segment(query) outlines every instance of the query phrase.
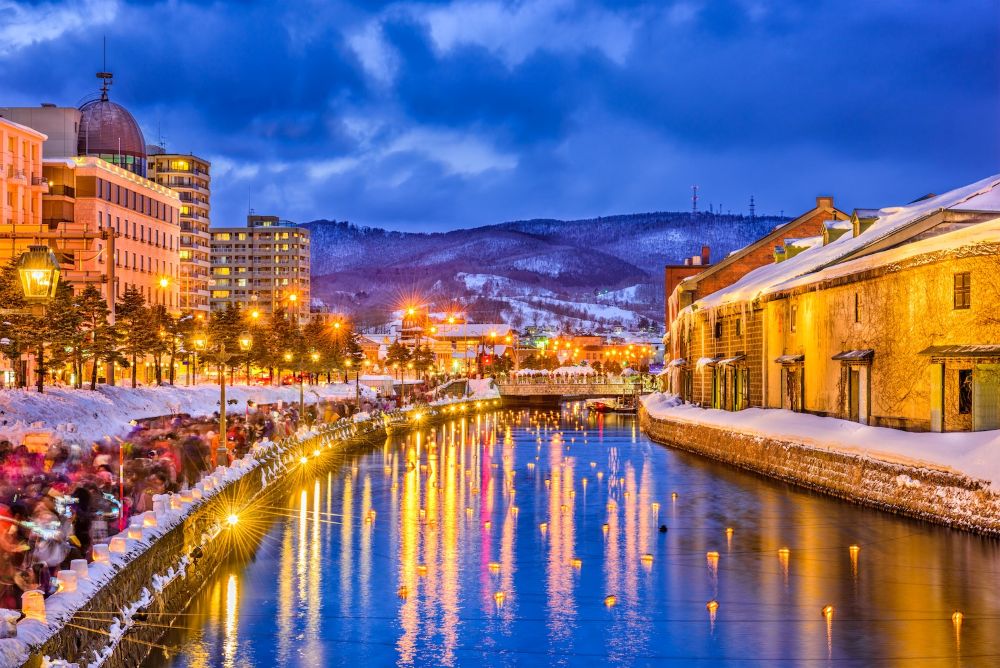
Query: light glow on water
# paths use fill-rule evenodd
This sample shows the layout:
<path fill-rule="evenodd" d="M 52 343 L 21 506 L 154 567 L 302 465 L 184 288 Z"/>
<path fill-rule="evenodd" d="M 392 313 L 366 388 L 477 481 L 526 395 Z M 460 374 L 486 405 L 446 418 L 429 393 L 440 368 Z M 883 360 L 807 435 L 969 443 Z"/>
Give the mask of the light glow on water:
<path fill-rule="evenodd" d="M 1000 547 L 994 541 L 865 509 L 767 480 L 652 443 L 637 431 L 633 416 L 591 415 L 577 405 L 561 413 L 483 410 L 353 456 L 332 472 L 317 462 L 260 536 L 255 558 L 224 565 L 164 640 L 171 656 L 155 651 L 148 664 L 193 667 L 371 665 L 635 665 L 703 658 L 711 662 L 827 662 L 955 665 L 963 653 L 979 658 L 1000 656 L 1000 639 L 993 631 L 1000 616 L 1000 592 L 986 584 L 1000 576 Z"/>

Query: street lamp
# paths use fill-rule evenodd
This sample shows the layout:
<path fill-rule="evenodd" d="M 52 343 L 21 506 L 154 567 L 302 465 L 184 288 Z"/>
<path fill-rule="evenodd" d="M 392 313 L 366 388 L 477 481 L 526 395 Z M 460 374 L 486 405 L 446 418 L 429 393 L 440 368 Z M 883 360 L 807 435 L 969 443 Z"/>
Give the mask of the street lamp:
<path fill-rule="evenodd" d="M 193 355 L 194 356 L 192 374 L 193 374 L 192 381 L 193 386 L 197 384 L 198 354 L 200 351 L 204 351 L 207 345 L 207 340 L 203 334 L 196 334 L 192 340 L 194 348 Z"/>
<path fill-rule="evenodd" d="M 30 304 L 42 304 L 54 298 L 60 275 L 59 263 L 54 253 L 48 246 L 36 245 L 31 245 L 27 251 L 21 255 L 16 265 L 21 282 L 24 299 Z"/>
<path fill-rule="evenodd" d="M 253 345 L 253 339 L 251 333 L 246 332 L 241 334 L 238 341 L 241 349 L 246 355 L 247 385 L 251 385 L 251 370 L 250 351 Z"/>
<path fill-rule="evenodd" d="M 59 263 L 54 253 L 48 246 L 38 245 L 31 245 L 27 251 L 21 255 L 16 265 L 20 280 L 24 299 L 29 306 L 38 307 L 43 318 L 45 304 L 54 298 L 60 275 Z M 44 391 L 44 342 L 40 337 L 37 355 L 37 389 L 40 394 Z"/>

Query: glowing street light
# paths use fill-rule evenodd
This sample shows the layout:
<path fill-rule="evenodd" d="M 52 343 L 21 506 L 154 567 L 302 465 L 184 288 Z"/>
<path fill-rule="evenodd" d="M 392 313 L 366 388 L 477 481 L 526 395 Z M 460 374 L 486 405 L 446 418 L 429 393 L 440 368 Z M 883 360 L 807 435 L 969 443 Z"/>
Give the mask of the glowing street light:
<path fill-rule="evenodd" d="M 48 246 L 32 245 L 29 250 L 21 255 L 16 265 L 20 279 L 24 298 L 26 302 L 40 304 L 54 298 L 60 275 L 60 270 L 58 261 L 54 253 Z"/>

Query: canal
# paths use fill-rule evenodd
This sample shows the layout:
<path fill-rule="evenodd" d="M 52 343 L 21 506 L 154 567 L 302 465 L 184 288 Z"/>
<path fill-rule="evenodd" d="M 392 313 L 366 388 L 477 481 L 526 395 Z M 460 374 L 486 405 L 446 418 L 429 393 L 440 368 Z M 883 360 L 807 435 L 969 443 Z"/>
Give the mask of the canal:
<path fill-rule="evenodd" d="M 247 551 L 218 573 L 175 624 L 146 665 L 171 667 L 454 665 L 645 665 L 664 664 L 957 666 L 997 665 L 1000 660 L 1000 542 L 851 505 L 656 445 L 639 433 L 635 417 L 587 415 L 578 403 L 552 412 L 501 411 L 449 422 L 346 459 L 337 468 L 307 475 L 285 504 L 259 510 L 232 529 L 246 532 Z"/>

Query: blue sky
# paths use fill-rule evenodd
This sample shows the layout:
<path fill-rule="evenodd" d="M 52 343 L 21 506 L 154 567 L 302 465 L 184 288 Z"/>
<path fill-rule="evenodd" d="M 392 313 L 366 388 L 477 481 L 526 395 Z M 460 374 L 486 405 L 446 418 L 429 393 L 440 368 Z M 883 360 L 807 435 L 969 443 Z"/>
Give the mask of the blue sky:
<path fill-rule="evenodd" d="M 1000 4 L 993 0 L 912 1 L 844 0 L 561 0 L 402 2 L 137 2 L 86 0 L 62 3 L 0 1 L 0 105 L 74 104 L 97 88 L 102 36 L 107 36 L 109 66 L 116 78 L 111 97 L 131 109 L 151 143 L 162 133 L 169 150 L 196 153 L 213 161 L 213 223 L 230 225 L 243 219 L 251 192 L 254 210 L 303 221 L 324 217 L 407 230 L 449 229 L 530 217 L 569 218 L 653 210 L 688 210 L 691 184 L 699 184 L 702 205 L 744 212 L 753 193 L 760 212 L 792 214 L 809 208 L 817 194 L 833 194 L 841 208 L 894 205 L 1000 172 Z"/>

